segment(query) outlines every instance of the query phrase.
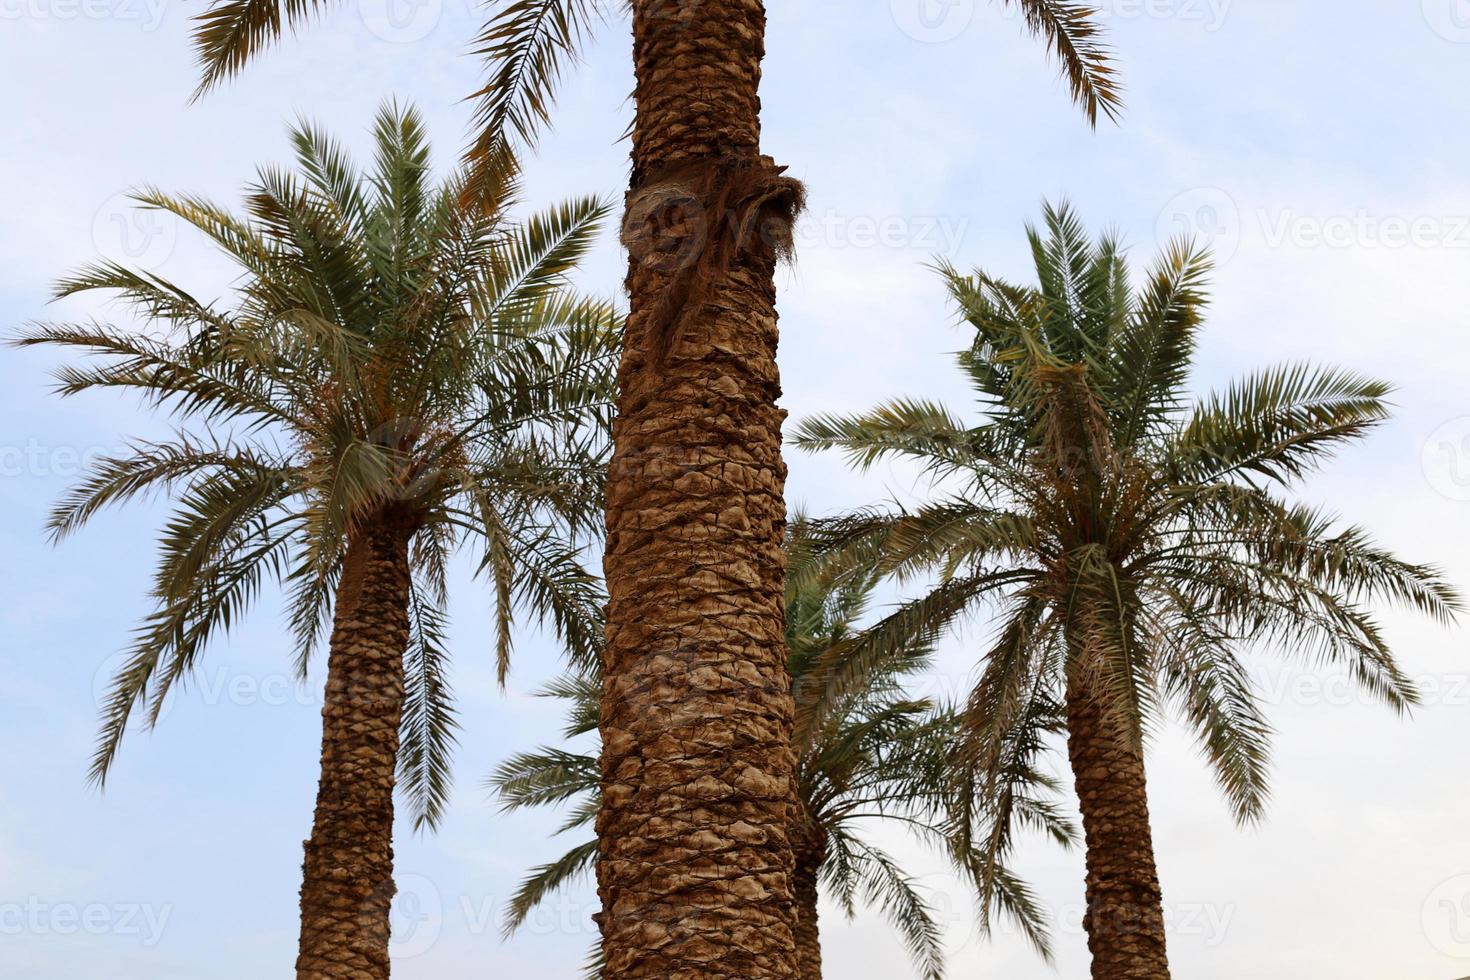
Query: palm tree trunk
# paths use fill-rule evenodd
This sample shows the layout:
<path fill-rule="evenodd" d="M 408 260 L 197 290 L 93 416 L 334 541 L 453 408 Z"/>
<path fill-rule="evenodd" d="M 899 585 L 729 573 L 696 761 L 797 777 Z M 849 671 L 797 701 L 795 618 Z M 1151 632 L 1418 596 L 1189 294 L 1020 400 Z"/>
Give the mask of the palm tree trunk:
<path fill-rule="evenodd" d="M 604 667 L 598 876 L 608 980 L 657 977 L 663 980 L 785 980 L 796 976 L 788 813 L 793 796 L 792 703 L 785 661 L 782 536 L 785 518 L 774 279 L 775 261 L 799 193 L 759 151 L 759 84 L 765 16 L 760 0 L 634 0 L 637 117 L 633 137 L 633 174 L 623 238 L 630 251 L 630 313 L 621 368 L 609 489 L 605 568 L 610 597 Z"/>
<path fill-rule="evenodd" d="M 396 766 L 404 693 L 403 657 L 408 640 L 409 567 L 407 549 L 409 529 L 393 521 L 355 531 L 349 542 L 337 598 L 324 707 L 321 770 L 313 830 L 305 846 L 304 878 L 300 894 L 301 926 L 297 980 L 376 980 L 389 977 L 390 904 L 394 894 L 392 839 Z"/>
<path fill-rule="evenodd" d="M 1147 798 L 1145 765 L 1141 749 L 1118 735 L 1080 678 L 1074 678 L 1068 688 L 1068 746 L 1085 834 L 1087 874 L 1085 927 L 1092 956 L 1092 980 L 1169 980 L 1161 890 L 1155 862 Z"/>
<path fill-rule="evenodd" d="M 806 839 L 796 848 L 796 860 L 793 881 L 797 909 L 796 946 L 799 980 L 822 980 L 822 956 L 819 926 L 819 881 L 821 869 L 826 859 L 825 835 L 816 830 L 807 832 Z"/>

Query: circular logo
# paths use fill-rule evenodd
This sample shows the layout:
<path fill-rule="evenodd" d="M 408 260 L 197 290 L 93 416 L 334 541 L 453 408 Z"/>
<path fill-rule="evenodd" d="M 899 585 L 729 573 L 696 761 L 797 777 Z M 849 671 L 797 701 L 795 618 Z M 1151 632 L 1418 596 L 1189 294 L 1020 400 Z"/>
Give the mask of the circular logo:
<path fill-rule="evenodd" d="M 1470 43 L 1470 0 L 1422 0 L 1422 8 L 1426 21 L 1434 32 L 1447 40 L 1457 43 Z"/>
<path fill-rule="evenodd" d="M 629 199 L 620 236 L 623 245 L 641 266 L 670 274 L 680 272 L 698 261 L 704 253 L 711 234 L 710 224 L 703 204 L 694 190 L 678 184 L 656 186 Z"/>
<path fill-rule="evenodd" d="M 1156 225 L 1156 242 L 1161 247 L 1181 236 L 1209 249 L 1217 268 L 1229 261 L 1237 252 L 1241 241 L 1242 223 L 1238 205 L 1228 193 L 1218 188 L 1197 188 L 1177 195 L 1166 204 L 1159 214 Z"/>
<path fill-rule="evenodd" d="M 109 657 L 100 664 L 92 678 L 92 692 L 93 702 L 99 714 L 110 714 L 116 678 L 126 668 L 134 656 L 130 651 L 122 651 Z M 144 728 L 152 705 L 150 700 L 133 703 L 129 727 L 136 732 Z M 171 694 L 162 704 L 157 719 L 159 723 L 170 714 L 177 698 Z"/>
<path fill-rule="evenodd" d="M 1421 460 L 1424 474 L 1430 485 L 1443 496 L 1455 501 L 1470 502 L 1470 416 L 1464 416 L 1445 423 L 1432 433 L 1424 444 Z"/>
<path fill-rule="evenodd" d="M 163 212 L 141 206 L 132 196 L 131 192 L 124 191 L 113 195 L 95 213 L 92 226 L 93 244 L 102 257 L 129 268 L 153 270 L 164 263 L 172 254 L 177 240 L 176 224 Z"/>
<path fill-rule="evenodd" d="M 361 0 L 358 8 L 360 19 L 370 32 L 386 42 L 397 44 L 416 43 L 433 32 L 440 22 L 443 11 L 443 0 Z"/>
<path fill-rule="evenodd" d="M 414 874 L 396 876 L 397 890 L 391 906 L 391 924 L 390 953 L 394 959 L 408 959 L 427 953 L 437 942 L 443 929 L 443 902 L 437 886 L 427 877 Z"/>
<path fill-rule="evenodd" d="M 943 43 L 957 38 L 970 26 L 975 14 L 975 0 L 890 0 L 891 12 L 895 23 L 904 34 L 915 40 L 925 43 Z"/>
<path fill-rule="evenodd" d="M 1447 957 L 1470 960 L 1470 875 L 1461 875 L 1444 881 L 1430 893 L 1421 908 L 1421 921 L 1425 936 L 1436 950 Z"/>

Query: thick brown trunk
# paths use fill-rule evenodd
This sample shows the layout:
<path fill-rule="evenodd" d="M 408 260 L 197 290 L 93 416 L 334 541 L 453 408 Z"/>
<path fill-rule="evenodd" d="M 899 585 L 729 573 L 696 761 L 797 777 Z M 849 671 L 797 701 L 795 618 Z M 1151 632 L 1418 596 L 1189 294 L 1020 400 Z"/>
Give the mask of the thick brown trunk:
<path fill-rule="evenodd" d="M 822 956 L 818 912 L 820 872 L 826 857 L 826 837 L 819 829 L 805 828 L 800 833 L 796 848 L 793 887 L 797 909 L 796 944 L 799 980 L 822 980 Z"/>
<path fill-rule="evenodd" d="M 1116 734 L 1116 726 L 1109 725 L 1097 699 L 1090 696 L 1080 678 L 1074 678 L 1068 692 L 1068 746 L 1085 833 L 1087 874 L 1085 928 L 1087 932 L 1094 980 L 1165 980 L 1169 979 L 1161 890 L 1156 868 L 1148 807 L 1144 759 L 1140 748 Z"/>
<path fill-rule="evenodd" d="M 396 766 L 404 693 L 403 656 L 408 638 L 409 567 L 407 554 L 408 528 L 391 521 L 355 532 L 349 544 L 336 604 L 323 717 L 321 773 L 312 836 L 306 843 L 301 894 L 301 926 L 297 980 L 376 980 L 389 977 L 390 904 L 394 893 L 392 839 Z"/>
<path fill-rule="evenodd" d="M 785 518 L 774 279 L 775 251 L 765 236 L 768 213 L 782 211 L 780 176 L 759 155 L 759 81 L 765 19 L 759 0 L 635 0 L 636 118 L 628 222 L 630 315 L 625 342 L 609 489 L 605 567 L 610 595 L 602 715 L 603 808 L 598 818 L 601 921 L 609 980 L 747 980 L 796 977 L 788 813 L 795 761 L 790 745 L 792 706 L 785 662 L 782 534 Z"/>

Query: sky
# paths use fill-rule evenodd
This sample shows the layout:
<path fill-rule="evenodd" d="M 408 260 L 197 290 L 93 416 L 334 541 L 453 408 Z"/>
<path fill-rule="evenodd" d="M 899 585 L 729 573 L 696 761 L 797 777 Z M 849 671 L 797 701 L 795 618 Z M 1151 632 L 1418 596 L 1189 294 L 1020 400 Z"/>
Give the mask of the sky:
<path fill-rule="evenodd" d="M 1464 96 L 1470 77 L 1470 3 L 1465 0 L 1095 0 L 1124 73 L 1126 112 L 1091 131 L 1012 9 L 978 0 L 771 0 L 764 96 L 764 148 L 810 189 L 794 267 L 780 273 L 784 404 L 794 419 L 919 394 L 974 408 L 948 354 L 966 343 L 930 266 L 936 257 L 1027 280 L 1023 229 L 1045 200 L 1070 200 L 1093 229 L 1117 228 L 1140 269 L 1174 234 L 1212 244 L 1218 263 L 1195 382 L 1201 392 L 1257 367 L 1309 359 L 1376 375 L 1395 384 L 1396 417 L 1307 483 L 1301 496 L 1370 526 L 1382 543 L 1470 587 L 1470 194 Z M 154 732 L 130 736 L 105 794 L 85 784 L 100 692 L 142 613 L 160 502 L 110 513 L 58 548 L 43 539 L 44 514 L 90 458 L 164 429 L 129 400 L 92 396 L 62 401 L 49 392 L 50 352 L 0 354 L 0 622 L 0 977 L 28 980 L 247 980 L 288 975 L 294 959 L 301 842 L 308 834 L 318 758 L 321 665 L 299 686 L 275 594 L 213 651 Z M 0 152 L 0 330 L 36 320 L 123 316 L 92 298 L 48 305 L 48 283 L 99 254 L 165 275 L 206 296 L 226 296 L 232 273 L 196 236 L 127 206 L 126 192 L 145 183 L 234 203 L 256 165 L 287 161 L 286 123 L 304 115 L 362 148 L 376 105 L 393 96 L 422 108 L 444 167 L 462 147 L 479 68 L 466 53 L 483 10 L 465 0 L 344 0 L 218 91 L 192 103 L 191 6 L 167 0 L 0 0 L 0 91 L 8 92 Z M 1195 978 L 1329 976 L 1342 980 L 1453 980 L 1470 974 L 1470 659 L 1466 632 L 1384 611 L 1386 633 L 1427 698 L 1408 720 L 1366 700 L 1335 676 L 1264 650 L 1251 663 L 1276 731 L 1272 807 L 1261 826 L 1236 828 L 1186 732 L 1166 727 L 1150 748 L 1151 803 L 1175 975 Z M 436 837 L 398 833 L 395 977 L 574 977 L 593 936 L 591 884 L 570 892 L 509 942 L 500 938 L 500 908 L 525 871 L 577 841 L 549 839 L 550 816 L 499 814 L 483 780 L 508 754 L 557 738 L 559 708 L 534 694 L 559 668 L 553 642 L 524 632 L 508 690 L 494 687 L 487 588 L 460 568 L 454 606 L 455 681 L 465 718 L 453 809 Z M 946 926 L 952 977 L 1028 980 L 1086 975 L 1081 856 L 1028 840 L 1014 863 L 1038 890 L 1056 934 L 1057 962 L 1043 964 L 1012 931 L 976 937 L 970 898 L 937 857 L 881 830 L 928 893 Z M 614 13 L 562 90 L 554 131 L 528 166 L 527 199 L 537 204 L 625 187 L 631 77 L 628 22 Z M 837 458 L 790 454 L 789 501 L 821 514 L 925 490 L 900 466 L 855 476 Z M 884 980 L 912 975 L 899 939 L 872 913 L 850 922 L 826 906 L 822 926 L 830 977 Z M 929 694 L 963 692 L 988 636 L 983 618 L 943 645 Z M 620 298 L 623 259 L 610 231 L 580 273 L 583 285 Z"/>

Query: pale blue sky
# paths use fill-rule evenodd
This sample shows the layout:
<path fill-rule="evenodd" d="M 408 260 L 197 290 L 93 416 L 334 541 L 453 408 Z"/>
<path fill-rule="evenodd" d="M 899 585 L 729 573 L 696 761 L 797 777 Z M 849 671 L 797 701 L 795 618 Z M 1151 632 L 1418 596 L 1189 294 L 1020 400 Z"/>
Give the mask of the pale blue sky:
<path fill-rule="evenodd" d="M 1018 278 L 1027 275 L 1021 230 L 1043 198 L 1070 197 L 1092 225 L 1119 227 L 1144 261 L 1162 238 L 1185 228 L 1214 239 L 1222 257 L 1198 375 L 1202 388 L 1264 363 L 1308 357 L 1375 373 L 1399 384 L 1397 420 L 1311 483 L 1308 495 L 1374 527 L 1383 541 L 1470 586 L 1470 338 L 1470 198 L 1465 93 L 1470 83 L 1470 3 L 1460 0 L 1099 0 L 1125 73 L 1128 108 L 1121 124 L 1090 132 L 1057 83 L 1054 68 L 1001 4 L 972 0 L 771 0 L 764 143 L 812 192 L 796 269 L 782 275 L 784 402 L 796 417 L 913 393 L 967 400 L 944 354 L 962 342 L 926 262 L 935 251 Z M 315 789 L 319 694 L 284 684 L 290 658 L 273 596 L 219 649 L 155 734 L 129 741 L 105 797 L 85 787 L 99 679 L 142 611 L 156 507 L 116 512 L 58 550 L 41 541 L 43 514 L 86 456 L 158 427 L 128 402 L 48 396 L 45 354 L 4 352 L 0 366 L 0 699 L 0 977 L 28 980 L 251 980 L 288 975 L 294 955 L 297 877 Z M 254 164 L 286 159 L 285 121 L 306 113 L 360 146 L 377 102 L 394 94 L 423 108 L 445 163 L 460 147 L 478 68 L 462 54 L 481 13 L 463 0 L 350 0 L 218 92 L 191 106 L 190 6 L 164 0 L 0 0 L 0 85 L 8 95 L 0 160 L 0 324 L 109 312 L 81 302 L 46 307 L 47 281 L 99 253 L 138 262 L 213 296 L 225 291 L 229 272 L 190 235 L 120 208 L 116 195 L 144 182 L 233 202 Z M 1156 833 L 1177 975 L 1195 978 L 1329 976 L 1343 980 L 1450 980 L 1470 974 L 1470 660 L 1466 634 L 1389 616 L 1387 629 L 1432 702 L 1407 723 L 1331 684 L 1263 663 L 1260 675 L 1278 730 L 1275 805 L 1261 829 L 1236 831 L 1187 739 L 1166 731 L 1150 761 Z M 546 817 L 497 815 L 480 783 L 508 752 L 554 737 L 558 713 L 529 694 L 556 670 L 555 649 L 535 636 L 522 641 L 509 695 L 492 687 L 485 594 L 465 579 L 456 602 L 457 682 L 467 719 L 455 807 L 438 838 L 399 837 L 402 907 L 395 974 L 400 977 L 572 977 L 591 938 L 588 887 L 509 944 L 498 939 L 498 909 L 526 866 L 556 855 Z M 529 170 L 532 201 L 623 188 L 631 79 L 627 23 L 614 19 L 564 91 L 555 132 Z M 934 858 L 914 854 L 914 867 L 948 913 L 955 977 L 1084 976 L 1080 858 L 1035 845 L 1019 861 L 1057 920 L 1059 964 L 1045 967 L 1012 935 L 975 943 L 964 895 Z M 834 459 L 792 458 L 790 499 L 822 511 L 913 491 L 912 476 L 896 469 L 854 478 Z M 824 924 L 830 976 L 874 980 L 911 975 L 899 943 L 871 917 L 847 926 L 831 911 Z M 935 690 L 960 691 L 985 633 L 982 622 L 945 647 Z M 587 284 L 616 295 L 622 261 L 610 235 L 585 271 Z"/>

